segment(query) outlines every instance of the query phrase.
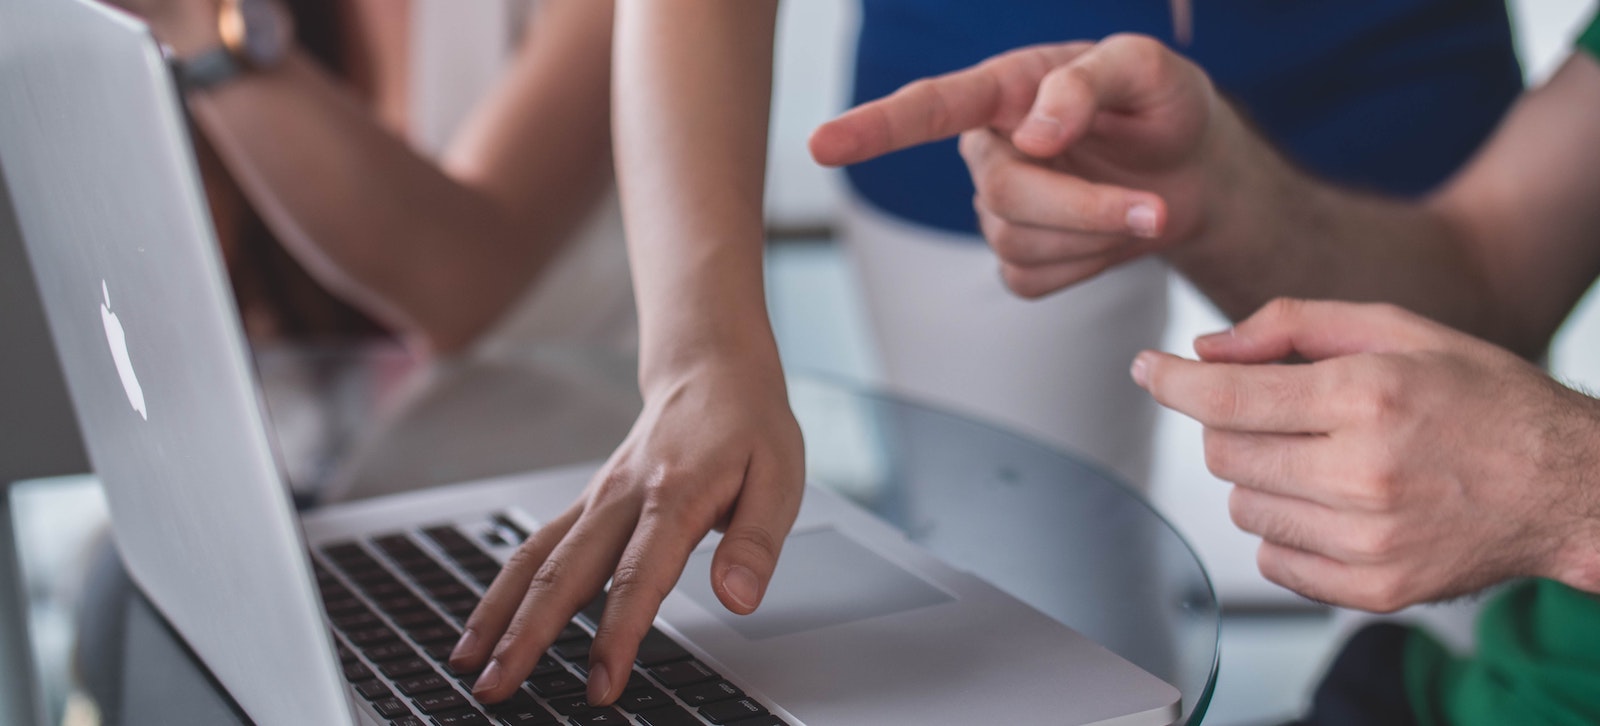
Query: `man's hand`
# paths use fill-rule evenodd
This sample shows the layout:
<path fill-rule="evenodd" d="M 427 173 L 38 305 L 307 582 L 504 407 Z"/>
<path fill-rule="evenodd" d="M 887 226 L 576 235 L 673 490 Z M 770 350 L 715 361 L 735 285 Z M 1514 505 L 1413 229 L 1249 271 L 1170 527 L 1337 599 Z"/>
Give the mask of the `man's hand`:
<path fill-rule="evenodd" d="M 1147 351 L 1134 360 L 1133 378 L 1161 403 L 1204 423 L 1207 465 L 1215 475 L 1236 485 L 1229 502 L 1237 526 L 1263 538 L 1257 561 L 1266 578 L 1316 600 L 1380 612 L 1471 593 L 1506 579 L 1525 576 L 1548 577 L 1587 591 L 1600 591 L 1600 403 L 1561 385 L 1509 352 L 1391 306 L 1277 300 L 1232 330 L 1195 341 L 1202 363 Z M 1276 364 L 1292 357 L 1313 361 L 1307 364 Z"/>
<path fill-rule="evenodd" d="M 712 364 L 647 391 L 646 406 L 631 433 L 571 509 L 547 524 L 522 545 L 471 616 L 449 665 L 462 674 L 482 670 L 473 694 L 486 703 L 510 698 L 569 620 L 611 580 L 610 594 L 591 650 L 588 699 L 594 705 L 610 704 L 626 686 L 640 640 L 648 631 L 663 599 L 675 586 L 692 550 L 712 528 L 726 530 L 711 564 L 711 585 L 724 605 L 737 614 L 752 613 L 760 603 L 787 534 L 797 514 L 803 490 L 803 442 L 779 378 L 775 387 L 745 367 Z"/>
<path fill-rule="evenodd" d="M 218 27 L 218 0 L 103 0 L 106 4 L 121 8 L 140 17 L 147 23 L 158 40 L 172 48 L 181 57 L 188 57 L 222 43 Z"/>
<path fill-rule="evenodd" d="M 961 149 L 977 186 L 975 205 L 984 232 L 1000 259 L 1007 284 L 1022 297 L 1037 297 L 1087 279 L 1115 265 L 1198 236 L 1206 217 L 1206 196 L 1222 179 L 1219 162 L 1227 135 L 1245 129 L 1199 68 L 1148 37 L 1121 35 L 1100 42 L 1031 47 L 1002 55 L 967 70 L 910 84 L 894 94 L 856 108 L 817 129 L 810 140 L 813 157 L 824 165 L 852 164 L 907 147 L 961 134 Z"/>

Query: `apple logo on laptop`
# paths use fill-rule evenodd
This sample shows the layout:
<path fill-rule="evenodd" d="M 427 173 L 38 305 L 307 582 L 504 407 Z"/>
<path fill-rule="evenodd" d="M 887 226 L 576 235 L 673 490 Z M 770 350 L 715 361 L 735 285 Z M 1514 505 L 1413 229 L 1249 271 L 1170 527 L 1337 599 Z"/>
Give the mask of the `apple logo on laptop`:
<path fill-rule="evenodd" d="M 119 377 L 130 403 L 143 419 L 148 420 L 145 398 L 142 389 L 132 365 L 124 329 L 117 315 L 110 310 L 109 290 L 106 282 L 102 279 L 102 290 L 104 297 L 100 310 L 106 336 Z"/>

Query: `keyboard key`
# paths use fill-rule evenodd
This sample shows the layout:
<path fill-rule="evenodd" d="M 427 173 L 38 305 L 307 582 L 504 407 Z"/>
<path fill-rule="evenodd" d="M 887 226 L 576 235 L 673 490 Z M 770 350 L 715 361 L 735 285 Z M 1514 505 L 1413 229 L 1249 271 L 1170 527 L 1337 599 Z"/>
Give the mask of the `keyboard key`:
<path fill-rule="evenodd" d="M 492 568 L 497 570 L 501 567 L 496 560 L 486 554 L 477 553 L 453 558 L 459 567 L 465 570 L 487 569 Z"/>
<path fill-rule="evenodd" d="M 472 613 L 478 607 L 480 600 L 475 597 L 444 601 L 440 603 L 440 607 L 451 615 L 459 619 L 464 619 Z"/>
<path fill-rule="evenodd" d="M 537 662 L 532 672 L 532 675 L 543 675 L 565 670 L 561 664 L 549 655 L 544 655 Z"/>
<path fill-rule="evenodd" d="M 336 564 L 342 564 L 346 562 L 358 560 L 362 558 L 371 559 L 359 544 L 352 542 L 340 542 L 324 546 L 322 550 L 323 554 Z"/>
<path fill-rule="evenodd" d="M 431 598 L 437 602 L 466 598 L 475 598 L 476 596 L 468 587 L 453 579 L 448 583 L 443 583 L 424 587 L 424 589 Z"/>
<path fill-rule="evenodd" d="M 447 711 L 457 710 L 469 705 L 469 701 L 455 690 L 450 689 L 417 695 L 413 700 L 418 709 L 431 715 Z"/>
<path fill-rule="evenodd" d="M 361 696 L 369 701 L 392 697 L 394 693 L 382 682 L 375 679 L 374 680 L 364 681 L 356 684 L 355 689 Z"/>
<path fill-rule="evenodd" d="M 422 553 L 421 549 L 404 534 L 400 533 L 394 533 L 373 538 L 372 542 L 381 550 L 388 554 L 398 556 Z"/>
<path fill-rule="evenodd" d="M 580 694 L 578 695 L 549 699 L 549 706 L 562 716 L 570 716 L 581 711 L 594 710 L 588 703 L 586 695 Z"/>
<path fill-rule="evenodd" d="M 606 708 L 583 711 L 572 714 L 570 718 L 571 722 L 577 726 L 608 726 L 629 724 L 628 718 L 615 708 Z"/>
<path fill-rule="evenodd" d="M 533 697 L 522 691 L 518 691 L 515 695 L 506 701 L 489 707 L 490 715 L 502 724 L 513 726 L 531 726 L 555 723 L 558 718 L 536 702 Z"/>
<path fill-rule="evenodd" d="M 378 609 L 389 615 L 396 615 L 426 609 L 425 604 L 418 598 L 409 594 L 375 600 Z"/>
<path fill-rule="evenodd" d="M 665 664 L 648 669 L 649 674 L 664 686 L 673 690 L 697 683 L 719 678 L 719 675 L 697 660 L 689 660 Z"/>
<path fill-rule="evenodd" d="M 427 610 L 418 611 L 399 614 L 392 617 L 393 622 L 401 628 L 409 630 L 414 628 L 435 626 L 445 624 L 434 612 Z"/>
<path fill-rule="evenodd" d="M 347 681 L 354 682 L 365 681 L 374 677 L 372 671 L 363 664 L 357 662 L 348 664 L 342 666 L 343 673 Z"/>
<path fill-rule="evenodd" d="M 659 690 L 652 687 L 626 691 L 616 702 L 617 706 L 631 713 L 635 713 L 674 704 L 671 698 Z"/>
<path fill-rule="evenodd" d="M 397 640 L 398 636 L 392 631 L 386 627 L 373 627 L 347 632 L 346 636 L 353 645 L 360 647 L 382 642 Z"/>
<path fill-rule="evenodd" d="M 664 633 L 652 627 L 641 641 L 636 658 L 638 664 L 645 667 L 650 667 L 691 658 L 690 653 Z"/>
<path fill-rule="evenodd" d="M 491 519 L 501 528 L 509 531 L 515 535 L 516 539 L 516 543 L 520 543 L 528 539 L 530 535 L 529 531 L 514 520 L 506 512 L 499 512 L 492 515 Z"/>
<path fill-rule="evenodd" d="M 449 641 L 439 641 L 428 644 L 422 647 L 427 656 L 437 662 L 444 663 L 448 661 L 455 647 L 455 642 Z"/>
<path fill-rule="evenodd" d="M 452 557 L 475 553 L 481 553 L 481 550 L 456 528 L 449 526 L 441 526 L 425 529 L 424 534 L 434 541 L 439 547 Z"/>
<path fill-rule="evenodd" d="M 390 721 L 389 726 L 428 726 L 421 720 L 414 716 L 406 716 L 399 719 Z"/>
<path fill-rule="evenodd" d="M 420 658 L 413 657 L 389 662 L 378 665 L 385 676 L 393 679 L 397 679 L 429 672 L 433 672 L 432 666 Z"/>
<path fill-rule="evenodd" d="M 557 672 L 533 676 L 526 681 L 536 694 L 547 699 L 576 693 L 584 690 L 585 686 L 584 681 L 574 674 L 564 669 Z"/>
<path fill-rule="evenodd" d="M 370 597 L 376 600 L 411 594 L 409 589 L 397 581 L 371 585 L 363 587 L 363 591 Z"/>
<path fill-rule="evenodd" d="M 347 664 L 358 660 L 357 655 L 351 650 L 341 643 L 336 643 L 336 653 L 342 664 Z"/>
<path fill-rule="evenodd" d="M 789 726 L 786 722 L 779 718 L 770 714 L 731 722 L 728 726 Z"/>
<path fill-rule="evenodd" d="M 378 663 L 415 656 L 415 651 L 410 645 L 401 641 L 391 641 L 373 645 L 363 651 L 371 661 Z"/>
<path fill-rule="evenodd" d="M 677 696 L 690 706 L 696 707 L 740 697 L 745 695 L 739 688 L 724 680 L 685 687 L 676 691 Z"/>
<path fill-rule="evenodd" d="M 461 631 L 450 625 L 441 623 L 437 625 L 407 631 L 411 638 L 419 643 L 428 644 L 439 642 L 449 642 L 453 645 L 461 637 Z"/>
<path fill-rule="evenodd" d="M 324 601 L 324 608 L 331 618 L 344 615 L 366 611 L 365 605 L 353 596 L 333 600 Z"/>
<path fill-rule="evenodd" d="M 590 637 L 587 631 L 586 631 L 574 623 L 568 623 L 563 629 L 559 635 L 555 638 L 555 642 L 560 642 L 577 639 L 589 639 Z"/>
<path fill-rule="evenodd" d="M 587 663 L 593 642 L 586 637 L 579 640 L 572 640 L 557 644 L 551 649 L 560 657 L 570 662 L 581 663 Z"/>
<path fill-rule="evenodd" d="M 408 715 L 411 713 L 409 708 L 402 702 L 395 698 L 387 698 L 374 701 L 372 704 L 374 708 L 383 717 L 387 719 L 393 719 Z"/>
<path fill-rule="evenodd" d="M 382 621 L 373 613 L 364 609 L 330 618 L 332 624 L 341 631 L 345 631 L 372 627 L 382 625 Z"/>
<path fill-rule="evenodd" d="M 482 586 L 487 587 L 494 582 L 500 571 L 498 567 L 493 569 L 475 569 L 469 570 L 469 573 L 474 580 Z"/>
<path fill-rule="evenodd" d="M 601 616 L 604 610 L 608 593 L 603 590 L 577 615 L 593 627 L 597 627 Z"/>
<path fill-rule="evenodd" d="M 449 688 L 451 682 L 437 673 L 428 673 L 420 675 L 397 680 L 395 684 L 397 689 L 404 695 L 411 696 Z"/>
<path fill-rule="evenodd" d="M 393 583 L 398 584 L 398 580 L 386 570 L 376 567 L 369 569 L 362 569 L 348 574 L 351 580 L 364 590 L 368 587 L 382 584 Z"/>
<path fill-rule="evenodd" d="M 743 698 L 709 704 L 699 709 L 700 715 L 715 724 L 727 724 L 738 720 L 767 715 L 767 711 L 762 705 L 750 698 Z"/>
<path fill-rule="evenodd" d="M 439 726 L 490 726 L 491 722 L 480 712 L 475 709 L 468 708 L 463 710 L 432 715 L 432 719 Z"/>
<path fill-rule="evenodd" d="M 674 705 L 639 713 L 635 716 L 641 726 L 704 726 L 702 721 L 680 707 Z"/>

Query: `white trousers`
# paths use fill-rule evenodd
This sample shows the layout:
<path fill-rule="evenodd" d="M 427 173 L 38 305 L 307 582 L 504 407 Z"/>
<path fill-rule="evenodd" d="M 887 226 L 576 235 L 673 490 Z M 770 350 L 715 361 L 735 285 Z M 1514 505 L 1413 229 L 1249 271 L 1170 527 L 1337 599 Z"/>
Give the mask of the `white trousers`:
<path fill-rule="evenodd" d="M 1167 316 L 1167 270 L 1159 260 L 1147 259 L 1118 267 L 1090 281 L 1034 302 L 1016 297 L 1004 286 L 993 251 L 978 237 L 937 230 L 898 219 L 856 200 L 843 213 L 840 238 L 863 294 L 886 388 L 908 397 L 988 421 L 1084 457 L 1121 475 L 1139 490 L 1148 492 L 1156 404 L 1129 379 L 1128 368 L 1140 349 L 1159 347 Z"/>

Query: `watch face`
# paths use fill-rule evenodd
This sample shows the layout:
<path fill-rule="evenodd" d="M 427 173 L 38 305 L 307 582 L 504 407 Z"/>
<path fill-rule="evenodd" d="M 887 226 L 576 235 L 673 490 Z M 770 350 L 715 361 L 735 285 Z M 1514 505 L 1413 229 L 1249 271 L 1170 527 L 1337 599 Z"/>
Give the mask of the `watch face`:
<path fill-rule="evenodd" d="M 241 38 L 241 44 L 236 50 L 243 60 L 257 68 L 265 68 L 273 66 L 283 59 L 288 50 L 288 34 L 287 21 L 272 0 L 237 0 L 244 31 Z"/>

